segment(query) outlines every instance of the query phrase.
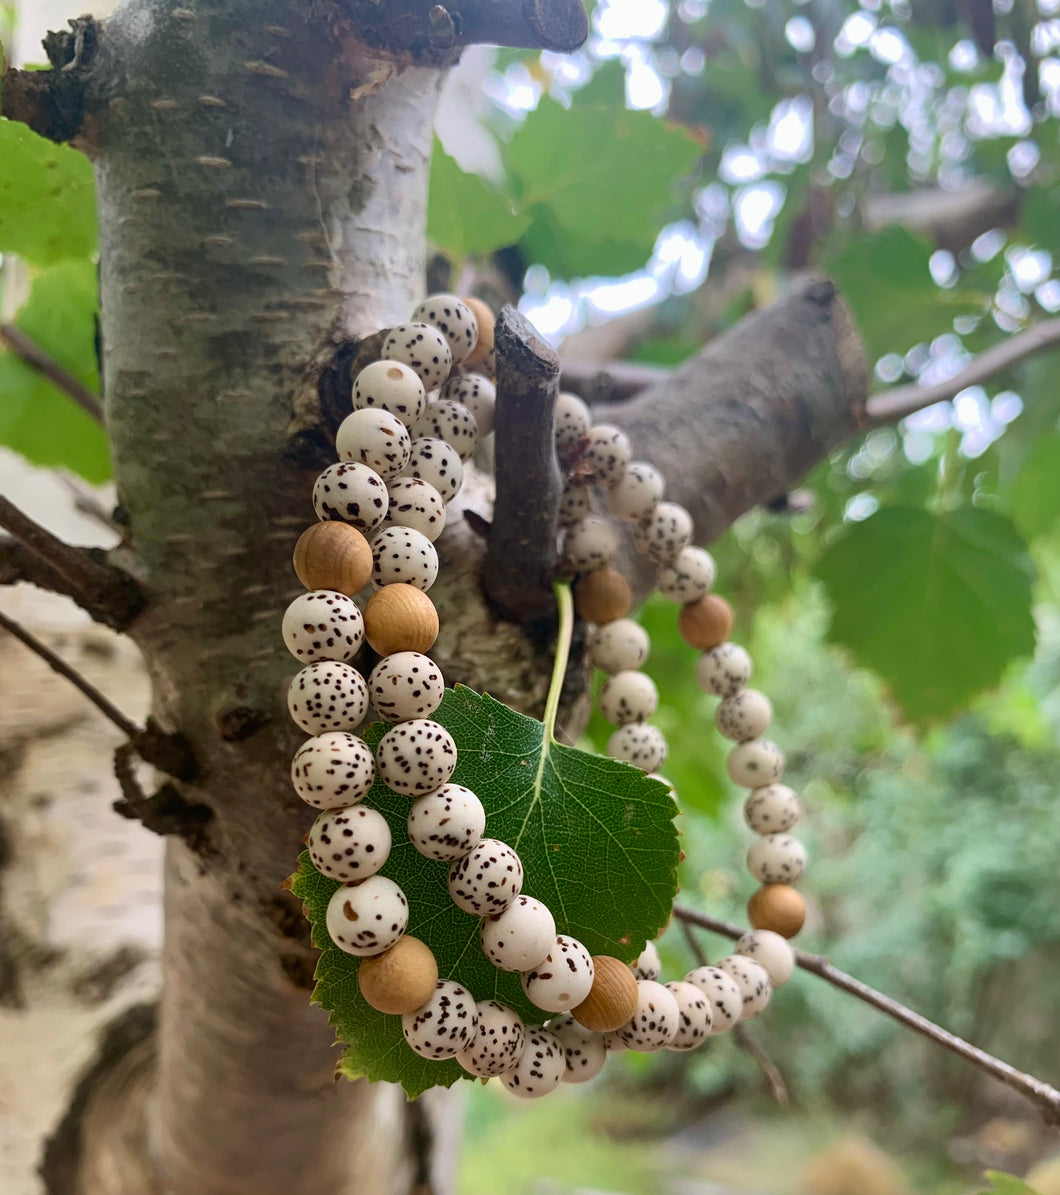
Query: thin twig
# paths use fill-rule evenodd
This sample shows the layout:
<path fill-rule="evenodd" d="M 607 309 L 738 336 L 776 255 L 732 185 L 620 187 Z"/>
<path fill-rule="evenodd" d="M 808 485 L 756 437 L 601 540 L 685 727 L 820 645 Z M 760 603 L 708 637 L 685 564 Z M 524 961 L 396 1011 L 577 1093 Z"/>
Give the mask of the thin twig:
<path fill-rule="evenodd" d="M 75 401 L 88 415 L 100 425 L 104 423 L 103 407 L 99 397 L 86 387 L 43 350 L 38 344 L 13 324 L 0 324 L 0 339 L 15 355 Z"/>
<path fill-rule="evenodd" d="M 672 371 L 664 366 L 642 363 L 618 361 L 603 363 L 564 361 L 562 365 L 561 389 L 576 393 L 590 405 L 623 401 L 660 382 L 665 381 Z"/>
<path fill-rule="evenodd" d="M 150 797 L 144 792 L 137 778 L 134 763 L 134 744 L 126 743 L 116 748 L 114 758 L 114 772 L 122 791 L 122 798 L 111 805 L 115 812 L 128 819 L 140 821 L 146 828 L 159 835 L 175 835 L 184 839 L 192 849 L 201 854 L 208 853 L 206 827 L 213 817 L 213 811 L 209 806 L 188 801 L 172 784 L 164 784 Z"/>
<path fill-rule="evenodd" d="M 1022 1072 L 944 1029 L 916 1012 L 833 966 L 826 957 L 795 950 L 796 963 L 801 968 L 814 974 L 833 986 L 848 993 L 963 1059 L 1021 1095 L 1032 1103 L 1047 1124 L 1060 1128 L 1060 1092 L 1047 1083 Z M 673 912 L 679 920 L 733 939 L 740 937 L 747 931 L 739 926 L 700 913 L 684 906 L 675 906 Z"/>

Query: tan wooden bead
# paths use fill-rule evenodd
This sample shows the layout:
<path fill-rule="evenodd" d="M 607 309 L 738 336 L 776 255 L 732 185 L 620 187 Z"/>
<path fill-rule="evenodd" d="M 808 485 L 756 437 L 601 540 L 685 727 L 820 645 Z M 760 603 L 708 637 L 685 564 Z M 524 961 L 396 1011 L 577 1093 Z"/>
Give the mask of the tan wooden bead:
<path fill-rule="evenodd" d="M 414 1012 L 425 1004 L 434 993 L 438 977 L 438 968 L 432 952 L 422 941 L 406 935 L 387 951 L 380 955 L 363 959 L 358 970 L 358 982 L 362 996 L 371 1007 L 385 1014 L 405 1014 Z"/>
<path fill-rule="evenodd" d="M 633 1016 L 637 1007 L 639 993 L 636 978 L 628 965 L 610 956 L 593 956 L 594 978 L 589 994 L 583 1002 L 570 1010 L 576 1021 L 585 1028 L 597 1032 L 611 1032 L 625 1025 Z"/>
<path fill-rule="evenodd" d="M 733 623 L 732 609 L 724 599 L 712 594 L 708 594 L 694 602 L 686 604 L 680 614 L 678 624 L 679 633 L 688 645 L 699 650 L 709 650 L 726 641 L 732 631 Z"/>
<path fill-rule="evenodd" d="M 470 308 L 477 321 L 479 329 L 479 338 L 474 348 L 467 358 L 465 364 L 470 365 L 482 365 L 494 348 L 494 340 L 495 318 L 493 313 L 483 301 L 474 297 L 462 297 L 463 302 Z"/>
<path fill-rule="evenodd" d="M 421 590 L 409 584 L 397 583 L 386 585 L 373 594 L 364 608 L 365 635 L 370 646 L 382 657 L 401 651 L 427 652 L 436 640 L 439 629 L 438 613 L 430 597 Z"/>
<path fill-rule="evenodd" d="M 577 614 L 585 621 L 601 625 L 614 621 L 628 614 L 632 606 L 632 594 L 628 583 L 623 575 L 615 569 L 605 568 L 595 570 L 582 576 L 574 586 L 574 600 Z"/>
<path fill-rule="evenodd" d="M 328 589 L 352 596 L 366 585 L 371 576 L 373 564 L 372 550 L 363 534 L 353 526 L 339 521 L 328 520 L 317 523 L 306 530 L 297 541 L 293 555 L 294 569 L 299 580 L 308 590 Z"/>
<path fill-rule="evenodd" d="M 787 884 L 765 884 L 753 894 L 748 903 L 748 915 L 751 926 L 756 929 L 773 931 L 788 939 L 796 936 L 802 928 L 806 918 L 806 907 L 804 899 L 796 889 Z"/>

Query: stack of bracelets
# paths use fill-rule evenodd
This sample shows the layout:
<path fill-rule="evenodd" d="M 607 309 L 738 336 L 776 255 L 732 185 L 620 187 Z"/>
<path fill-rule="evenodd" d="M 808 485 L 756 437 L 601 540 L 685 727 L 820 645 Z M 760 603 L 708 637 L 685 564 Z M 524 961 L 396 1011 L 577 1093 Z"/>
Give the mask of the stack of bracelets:
<path fill-rule="evenodd" d="M 600 711 L 615 727 L 607 753 L 656 776 L 667 750 L 662 734 L 648 722 L 657 707 L 657 687 L 641 669 L 650 653 L 647 633 L 630 619 L 631 587 L 613 567 L 619 540 L 610 521 L 590 514 L 593 489 L 603 490 L 612 516 L 632 525 L 635 549 L 658 568 L 658 589 L 680 606 L 679 631 L 700 654 L 695 673 L 701 689 L 721 699 L 715 718 L 719 733 L 736 743 L 726 762 L 731 780 L 750 791 L 743 813 L 755 837 L 746 865 L 761 885 L 748 904 L 751 930 L 736 942 L 734 954 L 663 985 L 657 951 L 651 942 L 633 965 L 589 953 L 579 941 L 559 933 L 549 908 L 523 893 L 523 865 L 513 848 L 487 836 L 484 806 L 470 789 L 451 782 L 458 750 L 448 730 L 430 718 L 444 698 L 444 677 L 429 655 L 440 625 L 429 591 L 439 571 L 434 542 L 445 527 L 447 504 L 460 493 L 464 464 L 494 425 L 493 316 L 480 301 L 439 294 L 419 305 L 409 324 L 391 330 L 378 361 L 365 367 L 353 382 L 353 410 L 336 432 L 337 461 L 317 478 L 312 497 L 319 521 L 299 538 L 294 569 L 307 591 L 284 612 L 283 639 L 303 668 L 289 685 L 289 713 L 310 738 L 295 754 L 290 775 L 299 797 L 320 812 L 306 839 L 313 865 L 341 885 L 327 906 L 326 929 L 337 947 L 360 958 L 358 985 L 369 1006 L 401 1017 L 407 1046 L 426 1059 L 455 1058 L 472 1077 L 494 1077 L 519 1097 L 536 1097 L 598 1075 L 609 1051 L 687 1051 L 760 1011 L 793 971 L 792 938 L 802 927 L 806 908 L 794 887 L 805 866 L 804 846 L 788 834 L 801 815 L 797 795 L 780 781 L 785 759 L 776 744 L 762 737 L 773 715 L 768 697 L 746 686 L 752 670 L 748 653 L 728 639 L 733 619 L 728 603 L 711 593 L 716 569 L 709 552 L 689 545 L 693 520 L 683 507 L 663 500 L 664 478 L 652 465 L 631 460 L 630 442 L 618 427 L 593 424 L 582 400 L 564 393 L 557 400 L 555 434 L 558 457 L 568 476 L 560 508 L 565 560 L 577 575 L 574 606 L 592 630 L 590 659 L 609 676 L 599 692 Z M 379 874 L 391 851 L 391 831 L 383 815 L 361 803 L 378 775 L 393 793 L 412 800 L 407 824 L 410 843 L 426 858 L 447 864 L 450 898 L 480 923 L 481 949 L 497 968 L 520 973 L 523 991 L 547 1023 L 526 1026 L 515 1011 L 439 976 L 431 949 L 406 933 L 409 903 L 397 883 Z M 371 708 L 391 725 L 374 752 L 356 733 Z M 365 640 L 381 658 L 366 680 L 350 663 Z M 370 584 L 374 590 L 361 611 L 352 596 Z"/>

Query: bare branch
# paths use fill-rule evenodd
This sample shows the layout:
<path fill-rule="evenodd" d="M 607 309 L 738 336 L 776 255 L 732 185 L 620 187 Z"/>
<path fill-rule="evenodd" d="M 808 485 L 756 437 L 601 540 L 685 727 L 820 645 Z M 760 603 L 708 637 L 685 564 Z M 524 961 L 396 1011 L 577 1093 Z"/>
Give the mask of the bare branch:
<path fill-rule="evenodd" d="M 123 794 L 121 799 L 113 803 L 113 810 L 127 819 L 140 821 L 146 828 L 159 835 L 176 835 L 184 839 L 198 854 L 206 850 L 205 829 L 214 812 L 206 805 L 190 802 L 172 785 L 164 784 L 150 797 L 145 794 L 136 777 L 133 757 L 135 749 L 131 742 L 116 748 L 114 759 L 114 770 Z"/>
<path fill-rule="evenodd" d="M 105 422 L 100 398 L 69 373 L 28 336 L 13 324 L 0 324 L 0 341 L 24 362 L 69 396 L 92 418 L 101 425 Z"/>
<path fill-rule="evenodd" d="M 1060 1128 L 1060 1092 L 1045 1082 L 1022 1072 L 951 1033 L 897 1001 L 833 966 L 827 958 L 795 950 L 796 963 L 801 968 L 814 974 L 833 986 L 850 994 L 976 1067 L 1024 1097 L 1033 1104 L 1046 1124 Z M 673 908 L 674 915 L 683 922 L 735 939 L 741 937 L 747 930 L 680 905 Z"/>
<path fill-rule="evenodd" d="M 578 361 L 564 361 L 562 367 L 561 390 L 574 392 L 590 405 L 620 402 L 632 397 L 642 391 L 667 379 L 672 371 L 662 366 L 629 362 L 609 362 L 605 365 Z"/>
<path fill-rule="evenodd" d="M 74 140 L 82 130 L 86 113 L 87 83 L 98 51 L 100 26 L 93 18 L 85 16 L 70 21 L 70 32 L 49 33 L 44 41 L 44 47 L 53 69 L 44 71 L 23 71 L 8 69 L 4 71 L 0 96 L 0 115 L 25 124 L 44 137 L 59 143 Z"/>

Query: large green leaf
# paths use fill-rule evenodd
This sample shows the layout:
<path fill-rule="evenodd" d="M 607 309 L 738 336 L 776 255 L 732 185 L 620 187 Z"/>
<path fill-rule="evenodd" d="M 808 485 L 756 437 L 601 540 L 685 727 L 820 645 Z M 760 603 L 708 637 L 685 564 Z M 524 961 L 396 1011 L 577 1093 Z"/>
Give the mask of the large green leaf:
<path fill-rule="evenodd" d="M 528 226 L 529 220 L 525 215 L 517 214 L 510 199 L 496 190 L 478 175 L 464 172 L 435 140 L 430 170 L 427 237 L 435 245 L 458 261 L 470 254 L 487 254 L 517 242 Z"/>
<path fill-rule="evenodd" d="M 15 252 L 33 264 L 46 265 L 68 258 L 85 258 L 95 252 L 97 239 L 95 196 L 90 163 L 81 153 L 67 147 L 56 145 L 14 121 L 0 120 L 0 252 Z"/>
<path fill-rule="evenodd" d="M 1040 1195 L 1040 1193 L 1021 1179 L 1006 1173 L 995 1171 L 986 1171 L 985 1176 L 991 1185 L 982 1195 Z"/>
<path fill-rule="evenodd" d="M 991 512 L 971 507 L 938 516 L 920 509 L 893 507 L 849 528 L 818 562 L 815 572 L 824 583 L 834 608 L 830 636 L 887 681 L 894 696 L 909 717 L 917 721 L 950 714 L 980 691 L 997 683 L 1010 660 L 1034 651 L 1034 627 L 1031 603 L 1034 571 L 1023 540 L 1009 520 Z"/>
<path fill-rule="evenodd" d="M 1012 518 L 1023 535 L 1030 540 L 1049 530 L 1060 517 L 1060 431 L 1052 428 L 1036 435 L 1018 471 L 1013 478 L 1009 502 Z"/>
<path fill-rule="evenodd" d="M 544 901 L 554 914 L 559 932 L 576 937 L 592 952 L 632 959 L 667 921 L 677 889 L 678 838 L 672 820 L 677 810 L 667 787 L 626 764 L 544 741 L 544 725 L 468 688 L 449 690 L 435 718 L 449 729 L 460 749 L 454 780 L 477 792 L 487 811 L 487 834 L 517 848 L 525 869 L 524 891 Z M 380 1014 L 364 1003 L 355 980 L 359 961 L 330 943 L 325 926 L 326 906 L 338 883 L 319 875 L 303 852 L 292 890 L 303 899 L 320 955 L 314 1001 L 329 1010 L 337 1038 L 348 1045 L 339 1067 L 346 1076 L 400 1082 L 411 1097 L 434 1085 L 448 1086 L 466 1074 L 455 1061 L 431 1062 L 414 1054 L 403 1040 L 400 1017 Z M 436 955 L 441 976 L 461 981 L 480 1000 L 497 998 L 538 1024 L 546 1016 L 526 1001 L 517 976 L 497 970 L 487 962 L 478 941 L 479 921 L 458 909 L 447 895 L 447 864 L 425 860 L 408 842 L 406 822 L 410 801 L 394 795 L 378 779 L 366 802 L 385 814 L 393 832 L 394 847 L 383 873 L 402 885 L 410 904 L 409 932 L 427 942 Z M 374 747 L 384 730 L 381 723 L 369 729 L 366 740 Z"/>

